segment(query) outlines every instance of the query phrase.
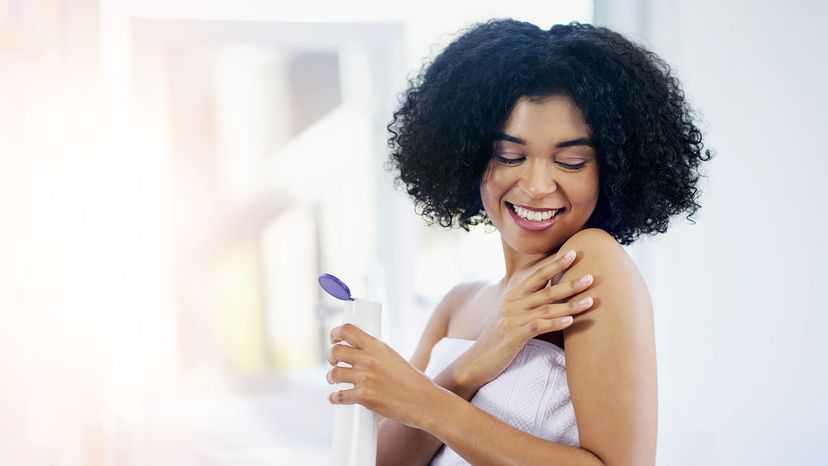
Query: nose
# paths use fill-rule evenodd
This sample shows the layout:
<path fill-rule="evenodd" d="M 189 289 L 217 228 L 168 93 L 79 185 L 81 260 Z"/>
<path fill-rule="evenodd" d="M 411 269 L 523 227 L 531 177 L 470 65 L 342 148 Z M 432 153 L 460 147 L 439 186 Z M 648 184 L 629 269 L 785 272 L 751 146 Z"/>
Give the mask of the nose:
<path fill-rule="evenodd" d="M 554 171 L 547 163 L 535 163 L 533 164 L 526 164 L 518 186 L 533 199 L 540 199 L 549 194 L 557 191 L 557 184 L 554 178 Z"/>

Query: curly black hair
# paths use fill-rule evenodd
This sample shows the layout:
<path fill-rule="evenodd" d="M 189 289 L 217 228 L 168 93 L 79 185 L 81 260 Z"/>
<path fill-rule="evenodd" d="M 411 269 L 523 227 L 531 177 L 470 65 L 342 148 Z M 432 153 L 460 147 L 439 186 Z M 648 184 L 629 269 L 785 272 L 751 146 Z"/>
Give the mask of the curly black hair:
<path fill-rule="evenodd" d="M 596 208 L 585 227 L 600 227 L 622 244 L 630 244 L 642 234 L 665 233 L 672 215 L 688 211 L 687 220 L 699 209 L 698 196 L 699 162 L 711 159 L 679 82 L 662 58 L 609 29 L 575 22 L 554 26 L 547 31 L 532 24 L 511 19 L 496 19 L 474 25 L 465 31 L 412 78 L 389 125 L 390 168 L 398 170 L 397 184 L 402 183 L 414 200 L 418 212 L 430 223 L 466 229 L 480 223 L 490 224 L 480 198 L 480 182 L 492 155 L 493 137 L 521 96 L 536 100 L 553 95 L 567 95 L 583 113 L 591 131 L 600 170 L 599 196 Z"/>

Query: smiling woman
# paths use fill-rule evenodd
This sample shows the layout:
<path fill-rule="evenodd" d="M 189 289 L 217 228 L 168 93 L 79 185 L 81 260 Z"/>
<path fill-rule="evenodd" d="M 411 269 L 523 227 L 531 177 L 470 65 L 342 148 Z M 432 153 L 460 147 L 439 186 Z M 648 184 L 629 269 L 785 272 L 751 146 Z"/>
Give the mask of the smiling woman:
<path fill-rule="evenodd" d="M 495 137 L 492 159 L 480 185 L 481 199 L 488 218 L 500 232 L 504 245 L 527 254 L 543 254 L 549 252 L 549 244 L 560 244 L 582 228 L 594 210 L 598 198 L 599 170 L 594 149 L 589 141 L 590 131 L 580 111 L 568 96 L 554 95 L 541 100 L 519 99 L 502 129 Z"/>
<path fill-rule="evenodd" d="M 410 361 L 406 361 L 388 346 L 350 325 L 334 328 L 331 343 L 349 342 L 352 348 L 335 344 L 328 353 L 329 363 L 346 362 L 353 367 L 331 369 L 328 382 L 352 382 L 355 388 L 332 393 L 331 403 L 360 403 L 385 417 L 379 432 L 378 464 L 487 465 L 654 465 L 657 425 L 657 387 L 653 309 L 645 282 L 623 247 L 641 235 L 665 232 L 673 214 L 695 212 L 699 163 L 709 158 L 677 80 L 659 57 L 608 29 L 582 24 L 556 25 L 547 31 L 515 20 L 492 20 L 465 31 L 414 79 L 390 125 L 391 160 L 422 215 L 431 222 L 465 229 L 480 223 L 494 225 L 501 237 L 505 274 L 497 283 L 463 283 L 452 289 L 435 310 Z"/>

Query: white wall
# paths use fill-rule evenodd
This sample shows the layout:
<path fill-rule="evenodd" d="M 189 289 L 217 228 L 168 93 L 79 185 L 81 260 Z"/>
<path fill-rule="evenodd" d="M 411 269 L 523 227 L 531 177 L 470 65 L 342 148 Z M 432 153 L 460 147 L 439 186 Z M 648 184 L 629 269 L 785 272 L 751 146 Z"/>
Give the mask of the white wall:
<path fill-rule="evenodd" d="M 667 235 L 631 247 L 646 277 L 656 306 L 660 401 L 658 465 L 800 465 L 827 464 L 828 450 L 825 443 L 828 346 L 821 336 L 828 323 L 822 294 L 828 248 L 825 241 L 824 175 L 828 170 L 823 134 L 826 126 L 828 67 L 828 11 L 824 2 L 714 1 L 669 0 L 657 2 L 628 2 L 642 13 L 637 22 L 596 2 L 596 22 L 636 34 L 669 62 L 682 80 L 690 102 L 698 109 L 709 146 L 715 149 L 716 157 L 708 164 L 701 209 L 696 226 L 680 220 Z"/>

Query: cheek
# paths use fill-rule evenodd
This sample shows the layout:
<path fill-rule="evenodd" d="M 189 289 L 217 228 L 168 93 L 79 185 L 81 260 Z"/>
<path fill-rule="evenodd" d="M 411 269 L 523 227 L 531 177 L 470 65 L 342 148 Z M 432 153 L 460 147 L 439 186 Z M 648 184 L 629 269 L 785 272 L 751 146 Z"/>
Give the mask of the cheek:
<path fill-rule="evenodd" d="M 599 180 L 596 172 L 580 179 L 576 183 L 570 184 L 567 193 L 573 205 L 583 209 L 584 208 L 594 207 L 597 202 L 599 190 Z"/>
<path fill-rule="evenodd" d="M 599 195 L 600 180 L 597 171 L 591 175 L 593 176 L 588 177 L 581 187 L 579 197 L 584 207 L 589 207 L 594 208 L 597 203 Z"/>
<path fill-rule="evenodd" d="M 596 168 L 590 181 L 590 187 L 592 194 L 592 200 L 593 204 L 597 203 L 597 200 L 599 196 L 600 186 L 600 181 L 599 170 Z"/>
<path fill-rule="evenodd" d="M 480 191 L 481 197 L 486 207 L 496 201 L 499 196 L 499 186 L 497 170 L 495 170 L 490 164 L 483 176 L 483 180 L 480 185 Z"/>
<path fill-rule="evenodd" d="M 484 209 L 488 212 L 493 206 L 496 202 L 496 196 L 493 191 L 493 187 L 489 181 L 484 181 L 480 186 L 480 195 L 483 205 Z"/>

